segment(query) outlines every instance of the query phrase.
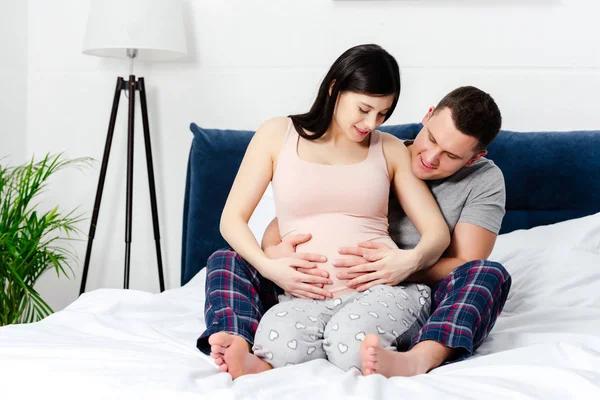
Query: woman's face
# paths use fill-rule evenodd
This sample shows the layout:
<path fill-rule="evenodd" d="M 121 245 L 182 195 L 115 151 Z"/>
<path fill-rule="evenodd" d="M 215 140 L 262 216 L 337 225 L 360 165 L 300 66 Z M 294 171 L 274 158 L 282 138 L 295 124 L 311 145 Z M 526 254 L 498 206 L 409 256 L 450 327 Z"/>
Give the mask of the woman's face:
<path fill-rule="evenodd" d="M 394 95 L 376 96 L 347 91 L 340 93 L 334 110 L 332 122 L 335 128 L 340 130 L 351 140 L 357 142 L 363 141 L 368 135 L 372 131 L 378 127 L 384 122 L 387 113 L 394 101 Z"/>

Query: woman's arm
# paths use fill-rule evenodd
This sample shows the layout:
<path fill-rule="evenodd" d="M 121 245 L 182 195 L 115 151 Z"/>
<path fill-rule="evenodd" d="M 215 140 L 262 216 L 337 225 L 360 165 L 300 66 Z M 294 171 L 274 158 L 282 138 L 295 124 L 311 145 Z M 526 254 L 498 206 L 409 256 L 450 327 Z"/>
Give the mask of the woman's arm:
<path fill-rule="evenodd" d="M 231 247 L 262 275 L 295 296 L 321 299 L 330 296 L 329 292 L 321 288 L 314 286 L 314 284 L 330 284 L 329 279 L 319 276 L 304 274 L 295 269 L 300 268 L 316 268 L 316 263 L 295 258 L 270 259 L 262 250 L 248 226 L 250 218 L 273 176 L 274 168 L 274 163 L 288 125 L 288 118 L 277 118 L 268 121 L 260 127 L 252 139 L 247 149 L 229 194 L 221 217 L 220 226 L 221 234 Z"/>
<path fill-rule="evenodd" d="M 274 142 L 281 144 L 282 134 L 286 129 L 287 123 L 285 119 L 275 118 L 264 123 L 257 131 L 250 142 L 238 171 L 224 207 L 220 222 L 220 231 L 222 235 L 232 248 L 259 271 L 263 273 L 265 267 L 268 263 L 268 258 L 262 250 L 248 226 L 248 222 L 273 176 L 273 167 L 274 155 L 272 151 Z"/>
<path fill-rule="evenodd" d="M 410 153 L 402 141 L 388 134 L 384 134 L 384 154 L 392 172 L 392 187 L 405 213 L 421 235 L 420 241 L 413 250 L 416 257 L 415 271 L 421 270 L 432 265 L 439 259 L 450 243 L 450 237 L 449 230 L 437 203 L 426 184 L 412 174 Z"/>

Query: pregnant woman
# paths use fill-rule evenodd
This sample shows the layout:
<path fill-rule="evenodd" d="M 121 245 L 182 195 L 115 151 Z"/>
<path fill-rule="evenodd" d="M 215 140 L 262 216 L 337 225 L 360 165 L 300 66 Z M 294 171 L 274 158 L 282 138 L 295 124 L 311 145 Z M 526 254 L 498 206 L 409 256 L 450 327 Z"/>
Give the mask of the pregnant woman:
<path fill-rule="evenodd" d="M 257 330 L 252 355 L 242 338 L 222 331 L 211 336 L 210 344 L 217 347 L 227 342 L 230 352 L 228 359 L 214 357 L 222 370 L 229 372 L 233 377 L 324 357 L 341 368 L 361 368 L 360 345 L 366 334 L 378 334 L 383 347 L 394 348 L 396 339 L 411 326 L 425 323 L 429 313 L 430 296 L 429 287 L 416 284 L 397 286 L 407 275 L 382 277 L 380 284 L 362 292 L 347 286 L 345 281 L 336 278 L 336 266 L 328 263 L 321 267 L 329 272 L 328 278 L 316 276 L 308 283 L 297 268 L 314 268 L 314 263 L 290 258 L 270 259 L 262 250 L 248 227 L 248 221 L 267 187 L 272 182 L 279 228 L 282 236 L 311 231 L 313 239 L 297 247 L 298 251 L 323 254 L 330 260 L 336 259 L 338 248 L 344 244 L 371 241 L 397 247 L 388 234 L 388 205 L 391 185 L 406 214 L 421 233 L 421 239 L 413 253 L 415 267 L 433 264 L 448 246 L 450 240 L 447 226 L 433 197 L 424 183 L 411 173 L 409 151 L 399 139 L 376 130 L 394 111 L 400 92 L 400 79 L 398 65 L 393 57 L 378 45 L 361 45 L 349 49 L 336 60 L 321 84 L 316 100 L 308 113 L 269 120 L 260 127 L 250 143 L 230 192 L 221 219 L 221 233 L 235 251 L 257 269 L 262 276 L 274 282 L 285 291 L 278 304 L 265 313 Z M 323 296 L 317 296 L 306 286 L 324 284 Z M 236 347 L 231 342 L 240 339 L 244 344 Z"/>

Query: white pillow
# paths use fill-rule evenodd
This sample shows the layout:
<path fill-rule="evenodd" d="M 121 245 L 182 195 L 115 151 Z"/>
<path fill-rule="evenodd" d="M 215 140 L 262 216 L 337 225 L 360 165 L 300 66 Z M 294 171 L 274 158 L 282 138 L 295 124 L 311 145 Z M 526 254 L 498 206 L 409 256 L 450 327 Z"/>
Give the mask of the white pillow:
<path fill-rule="evenodd" d="M 598 253 L 600 246 L 600 213 L 588 216 L 560 222 L 554 224 L 535 227 L 527 230 L 519 230 L 498 236 L 494 249 L 490 257 L 503 258 L 517 250 L 531 250 L 535 249 L 544 250 L 575 248 L 585 247 Z"/>
<path fill-rule="evenodd" d="M 544 226 L 540 226 L 527 230 L 520 230 L 499 236 L 490 258 L 503 264 L 512 277 L 512 285 L 505 311 L 509 313 L 537 309 L 546 309 L 550 307 L 576 307 L 585 306 L 600 307 L 600 213 L 593 215 Z"/>

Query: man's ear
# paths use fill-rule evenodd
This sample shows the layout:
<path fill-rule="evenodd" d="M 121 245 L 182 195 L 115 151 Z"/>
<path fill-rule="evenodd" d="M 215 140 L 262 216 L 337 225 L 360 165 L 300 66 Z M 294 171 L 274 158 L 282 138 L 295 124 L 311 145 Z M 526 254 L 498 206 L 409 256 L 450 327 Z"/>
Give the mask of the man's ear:
<path fill-rule="evenodd" d="M 427 114 L 423 117 L 422 122 L 423 125 L 427 124 L 426 123 L 431 117 L 435 111 L 435 107 L 431 106 L 428 110 Z"/>
<path fill-rule="evenodd" d="M 486 155 L 487 154 L 487 150 L 484 150 L 476 154 L 471 158 L 469 159 L 465 165 L 466 167 L 470 166 L 475 163 L 478 159 Z"/>

